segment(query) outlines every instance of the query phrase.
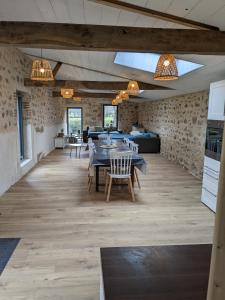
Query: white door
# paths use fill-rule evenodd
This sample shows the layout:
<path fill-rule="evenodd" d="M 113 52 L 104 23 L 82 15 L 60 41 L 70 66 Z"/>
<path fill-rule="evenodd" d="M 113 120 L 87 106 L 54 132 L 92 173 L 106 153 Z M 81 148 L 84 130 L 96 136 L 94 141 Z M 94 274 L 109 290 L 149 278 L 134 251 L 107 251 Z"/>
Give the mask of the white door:
<path fill-rule="evenodd" d="M 208 119 L 211 120 L 225 120 L 225 80 L 217 82 L 211 84 L 210 87 L 209 102 L 208 115 Z"/>

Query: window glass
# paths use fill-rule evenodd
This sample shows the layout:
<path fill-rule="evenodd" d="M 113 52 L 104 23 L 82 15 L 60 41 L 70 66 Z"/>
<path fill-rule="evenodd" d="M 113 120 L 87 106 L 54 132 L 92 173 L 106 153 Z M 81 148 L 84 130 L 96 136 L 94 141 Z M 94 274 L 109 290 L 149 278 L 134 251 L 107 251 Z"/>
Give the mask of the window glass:
<path fill-rule="evenodd" d="M 116 106 L 108 105 L 104 105 L 103 108 L 103 127 L 110 127 L 117 128 L 118 126 L 118 107 Z"/>
<path fill-rule="evenodd" d="M 82 116 L 82 108 L 68 108 L 67 113 L 67 122 L 68 134 L 80 134 L 82 131 L 82 121 L 83 123 Z"/>

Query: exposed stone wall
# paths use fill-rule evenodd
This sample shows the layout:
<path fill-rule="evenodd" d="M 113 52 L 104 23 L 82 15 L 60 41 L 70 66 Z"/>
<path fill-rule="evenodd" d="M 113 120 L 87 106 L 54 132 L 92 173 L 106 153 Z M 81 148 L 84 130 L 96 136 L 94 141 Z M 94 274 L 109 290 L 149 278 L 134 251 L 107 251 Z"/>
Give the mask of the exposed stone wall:
<path fill-rule="evenodd" d="M 111 104 L 111 100 L 97 99 L 82 99 L 82 101 L 78 103 L 77 103 L 73 101 L 68 101 L 67 104 L 68 107 L 82 107 L 83 109 L 83 128 L 86 128 L 88 126 L 102 126 L 103 118 L 103 104 Z M 118 123 L 119 129 L 120 129 L 126 132 L 130 132 L 132 127 L 132 124 L 136 122 L 138 118 L 138 115 L 137 104 L 132 102 L 123 102 L 123 103 L 119 105 L 118 118 Z"/>
<path fill-rule="evenodd" d="M 53 125 L 62 122 L 64 109 L 63 105 L 64 101 L 59 99 L 53 99 L 50 90 L 46 88 L 28 88 L 24 87 L 24 77 L 30 75 L 31 65 L 31 60 L 21 52 L 14 48 L 6 48 L 2 47 L 0 50 L 0 132 L 16 131 L 17 123 L 16 117 L 17 115 L 17 109 L 16 92 L 18 91 L 23 93 L 26 102 L 30 102 L 30 119 L 35 128 Z"/>
<path fill-rule="evenodd" d="M 205 148 L 205 141 L 207 121 L 208 99 L 208 94 L 207 90 L 202 92 L 188 94 L 158 101 L 151 101 L 143 104 L 139 104 L 138 113 L 138 120 L 144 127 L 159 134 L 161 138 L 161 154 L 171 160 L 175 161 L 187 169 L 190 173 L 199 178 L 202 178 L 203 161 Z"/>

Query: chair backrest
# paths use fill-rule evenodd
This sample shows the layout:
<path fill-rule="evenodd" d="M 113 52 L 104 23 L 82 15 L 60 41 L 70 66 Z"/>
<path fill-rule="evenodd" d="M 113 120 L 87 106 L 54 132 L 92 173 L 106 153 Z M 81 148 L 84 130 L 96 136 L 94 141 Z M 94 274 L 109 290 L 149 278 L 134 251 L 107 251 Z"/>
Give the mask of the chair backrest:
<path fill-rule="evenodd" d="M 138 151 L 139 145 L 133 142 L 131 146 L 132 147 L 132 151 L 136 153 L 138 153 Z"/>
<path fill-rule="evenodd" d="M 132 150 L 132 149 L 134 142 L 130 140 L 128 140 L 127 144 L 130 149 Z"/>
<path fill-rule="evenodd" d="M 112 150 L 111 152 L 110 150 L 110 158 L 111 174 L 120 176 L 129 175 L 131 174 L 131 165 L 133 152 L 131 151 L 123 151 L 119 152 L 119 151 Z"/>
<path fill-rule="evenodd" d="M 88 144 L 89 154 L 89 165 L 93 164 L 92 163 L 95 151 L 96 150 L 95 145 L 94 143 L 90 143 Z"/>
<path fill-rule="evenodd" d="M 106 140 L 107 138 L 107 134 L 99 134 L 98 137 L 99 140 Z"/>
<path fill-rule="evenodd" d="M 89 137 L 88 140 L 88 144 L 93 142 L 91 137 Z"/>
<path fill-rule="evenodd" d="M 128 138 L 124 138 L 123 140 L 125 144 L 128 144 L 129 143 L 129 139 Z"/>

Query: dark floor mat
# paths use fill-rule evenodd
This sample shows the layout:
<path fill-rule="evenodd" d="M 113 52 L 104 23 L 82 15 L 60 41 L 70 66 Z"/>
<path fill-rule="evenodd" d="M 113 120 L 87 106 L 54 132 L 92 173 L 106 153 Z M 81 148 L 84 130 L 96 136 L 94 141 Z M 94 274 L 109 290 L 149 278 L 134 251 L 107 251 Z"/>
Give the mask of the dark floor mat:
<path fill-rule="evenodd" d="M 19 238 L 0 238 L 0 274 L 2 273 L 10 258 L 18 244 L 20 240 Z"/>

